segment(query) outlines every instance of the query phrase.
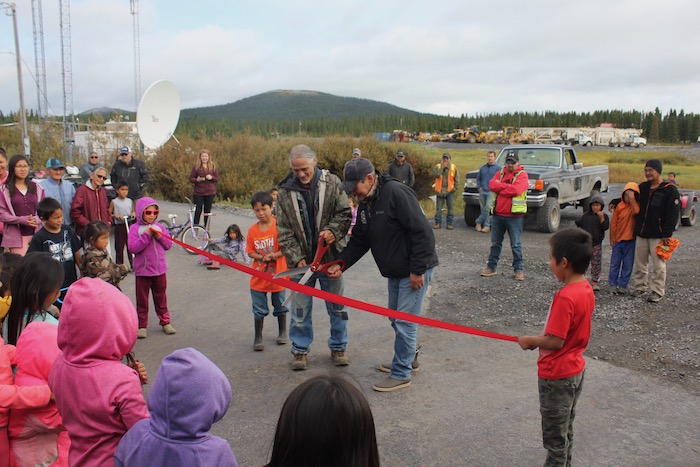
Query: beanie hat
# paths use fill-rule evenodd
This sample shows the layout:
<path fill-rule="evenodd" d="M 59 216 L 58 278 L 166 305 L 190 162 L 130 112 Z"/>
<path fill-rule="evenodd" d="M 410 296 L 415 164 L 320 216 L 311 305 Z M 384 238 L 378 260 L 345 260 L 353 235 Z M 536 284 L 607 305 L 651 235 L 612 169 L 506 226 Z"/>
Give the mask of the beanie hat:
<path fill-rule="evenodd" d="M 649 167 L 655 170 L 660 174 L 662 173 L 662 164 L 660 160 L 656 159 L 651 159 L 646 163 L 645 167 Z"/>

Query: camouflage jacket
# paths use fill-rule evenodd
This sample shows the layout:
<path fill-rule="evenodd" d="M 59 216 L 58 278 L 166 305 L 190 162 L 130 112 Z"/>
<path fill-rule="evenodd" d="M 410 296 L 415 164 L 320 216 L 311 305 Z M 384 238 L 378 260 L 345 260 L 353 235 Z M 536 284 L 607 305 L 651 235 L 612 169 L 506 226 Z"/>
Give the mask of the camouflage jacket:
<path fill-rule="evenodd" d="M 327 262 L 334 260 L 346 243 L 345 238 L 351 222 L 352 214 L 346 193 L 342 190 L 340 179 L 326 170 L 316 168 L 310 191 L 303 189 L 295 176 L 291 172 L 279 185 L 279 191 L 276 207 L 277 228 L 280 247 L 286 258 L 289 267 L 293 268 L 304 258 L 309 265 L 313 260 L 319 233 L 324 230 L 330 230 L 337 239 L 322 261 Z M 313 212 L 307 212 L 305 197 L 311 200 Z"/>
<path fill-rule="evenodd" d="M 107 253 L 92 247 L 87 247 L 81 258 L 80 270 L 83 277 L 96 277 L 116 286 L 128 274 L 128 267 L 126 264 L 118 265 L 111 259 Z"/>

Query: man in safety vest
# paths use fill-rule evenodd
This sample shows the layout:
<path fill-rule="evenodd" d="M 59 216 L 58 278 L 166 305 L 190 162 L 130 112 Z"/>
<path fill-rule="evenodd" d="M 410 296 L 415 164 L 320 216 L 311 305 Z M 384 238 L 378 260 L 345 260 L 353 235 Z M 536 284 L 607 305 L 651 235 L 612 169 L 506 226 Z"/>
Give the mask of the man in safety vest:
<path fill-rule="evenodd" d="M 444 204 L 447 203 L 447 229 L 454 229 L 453 224 L 454 214 L 453 210 L 454 206 L 454 193 L 459 184 L 459 174 L 456 165 L 451 163 L 451 157 L 449 153 L 444 153 L 442 157 L 442 162 L 433 168 L 433 174 L 436 178 L 434 187 L 437 194 L 436 199 L 435 229 L 440 229 L 442 222 L 442 209 Z"/>
<path fill-rule="evenodd" d="M 484 277 L 490 277 L 496 275 L 496 270 L 502 248 L 503 239 L 507 230 L 509 236 L 513 258 L 514 279 L 524 281 L 522 246 L 520 241 L 523 228 L 523 217 L 527 210 L 526 197 L 528 186 L 528 175 L 520 165 L 517 153 L 511 151 L 505 159 L 506 166 L 495 174 L 489 183 L 489 189 L 494 195 L 492 207 L 493 218 L 491 224 L 491 247 L 486 269 L 481 270 L 480 275 Z"/>

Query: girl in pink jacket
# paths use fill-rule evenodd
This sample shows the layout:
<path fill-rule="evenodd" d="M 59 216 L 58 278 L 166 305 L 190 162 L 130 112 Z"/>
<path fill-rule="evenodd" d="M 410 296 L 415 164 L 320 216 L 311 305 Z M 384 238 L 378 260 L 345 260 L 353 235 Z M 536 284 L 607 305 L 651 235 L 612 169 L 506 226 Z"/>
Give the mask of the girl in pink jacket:
<path fill-rule="evenodd" d="M 136 312 L 129 298 L 112 285 L 98 278 L 82 278 L 70 286 L 65 298 L 58 327 L 58 345 L 61 351 L 55 361 L 49 377 L 49 385 L 54 393 L 58 409 L 71 440 L 69 455 L 69 464 L 74 467 L 89 466 L 113 466 L 116 448 L 123 434 L 138 421 L 149 416 L 137 372 L 120 361 L 134 347 L 137 337 L 137 319 Z"/>

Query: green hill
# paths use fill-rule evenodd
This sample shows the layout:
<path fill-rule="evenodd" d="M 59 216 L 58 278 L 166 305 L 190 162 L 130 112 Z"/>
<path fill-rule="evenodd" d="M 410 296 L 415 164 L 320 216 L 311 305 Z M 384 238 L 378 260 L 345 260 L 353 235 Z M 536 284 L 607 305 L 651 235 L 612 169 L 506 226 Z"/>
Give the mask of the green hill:
<path fill-rule="evenodd" d="M 238 121 L 253 121 L 302 119 L 306 120 L 385 116 L 420 116 L 420 113 L 378 101 L 348 97 L 342 97 L 320 92 L 309 91 L 277 90 L 242 99 L 229 104 L 207 107 L 184 109 L 181 113 L 181 120 L 196 118 L 201 121 L 221 120 Z"/>

